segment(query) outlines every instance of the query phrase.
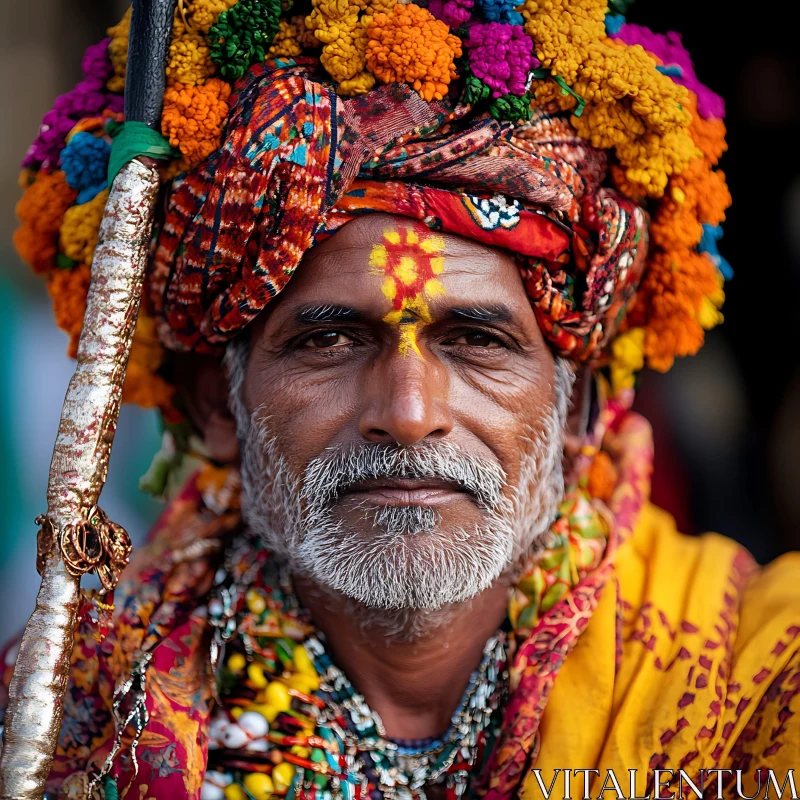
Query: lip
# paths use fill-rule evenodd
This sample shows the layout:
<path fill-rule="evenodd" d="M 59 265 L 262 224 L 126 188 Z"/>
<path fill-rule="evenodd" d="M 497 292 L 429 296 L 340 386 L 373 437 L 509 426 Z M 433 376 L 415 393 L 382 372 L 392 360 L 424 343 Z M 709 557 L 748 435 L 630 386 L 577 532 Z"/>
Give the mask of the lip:
<path fill-rule="evenodd" d="M 466 496 L 466 491 L 456 484 L 442 479 L 382 478 L 363 481 L 349 487 L 340 494 L 339 501 L 352 500 L 372 505 L 391 506 L 425 505 L 430 506 L 443 505 L 457 498 Z"/>

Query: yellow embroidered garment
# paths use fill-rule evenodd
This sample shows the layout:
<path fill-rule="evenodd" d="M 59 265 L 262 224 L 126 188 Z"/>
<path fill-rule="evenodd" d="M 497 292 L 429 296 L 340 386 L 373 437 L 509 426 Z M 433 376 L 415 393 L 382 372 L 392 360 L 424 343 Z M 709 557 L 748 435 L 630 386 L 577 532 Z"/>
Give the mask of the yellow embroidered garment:
<path fill-rule="evenodd" d="M 539 751 L 534 763 L 545 789 L 555 780 L 553 797 L 564 797 L 564 769 L 599 769 L 590 775 L 590 797 L 616 797 L 611 787 L 600 796 L 602 784 L 613 787 L 607 771 L 613 771 L 626 797 L 630 795 L 630 769 L 636 769 L 636 795 L 654 794 L 652 769 L 682 769 L 695 778 L 702 769 L 743 769 L 742 790 L 752 797 L 759 783 L 754 771 L 772 769 L 781 786 L 788 770 L 800 764 L 800 553 L 787 554 L 761 570 L 735 542 L 714 534 L 693 538 L 677 533 L 672 517 L 651 505 L 645 505 L 632 537 L 619 547 L 612 575 L 586 628 L 559 672 L 541 721 Z M 529 774 L 520 795 L 527 800 L 544 796 L 535 774 Z M 584 797 L 584 774 L 573 775 L 569 797 Z M 732 796 L 735 774 L 724 774 L 725 796 Z M 710 774 L 705 782 L 714 797 L 719 776 Z M 677 774 L 668 792 L 677 791 Z M 762 773 L 762 798 L 768 776 Z"/>

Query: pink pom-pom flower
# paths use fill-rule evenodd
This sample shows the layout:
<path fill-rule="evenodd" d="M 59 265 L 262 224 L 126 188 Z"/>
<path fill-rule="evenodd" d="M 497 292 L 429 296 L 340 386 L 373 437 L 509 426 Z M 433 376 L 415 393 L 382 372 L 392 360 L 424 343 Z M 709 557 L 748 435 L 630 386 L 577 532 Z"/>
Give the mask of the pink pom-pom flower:
<path fill-rule="evenodd" d="M 466 23 L 471 18 L 474 0 L 430 0 L 428 9 L 434 17 L 442 21 L 453 30 L 457 29 Z"/>
<path fill-rule="evenodd" d="M 533 56 L 533 42 L 521 26 L 495 22 L 476 24 L 470 27 L 468 40 L 464 43 L 468 51 L 471 72 L 474 76 L 484 81 L 492 90 L 494 98 L 499 98 L 505 94 L 524 95 L 527 89 L 531 70 L 539 66 L 539 61 Z"/>
<path fill-rule="evenodd" d="M 121 113 L 123 106 L 123 97 L 107 91 L 105 84 L 113 71 L 108 54 L 108 38 L 86 49 L 82 63 L 84 78 L 70 91 L 57 98 L 52 109 L 45 114 L 37 136 L 28 151 L 23 162 L 23 167 L 35 170 L 42 169 L 49 172 L 58 166 L 60 153 L 65 145 L 66 137 L 78 121 L 85 117 L 99 115 L 106 109 Z"/>

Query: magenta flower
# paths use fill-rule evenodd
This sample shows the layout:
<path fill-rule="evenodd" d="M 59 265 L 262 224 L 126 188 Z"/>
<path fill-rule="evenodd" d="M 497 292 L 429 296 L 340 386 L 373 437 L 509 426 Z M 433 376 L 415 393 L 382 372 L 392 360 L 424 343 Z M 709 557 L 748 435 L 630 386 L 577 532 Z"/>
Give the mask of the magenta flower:
<path fill-rule="evenodd" d="M 446 24 L 453 30 L 457 29 L 466 23 L 471 17 L 474 0 L 430 0 L 428 8 L 432 15 Z"/>
<path fill-rule="evenodd" d="M 108 53 L 108 46 L 111 40 L 107 38 L 95 44 L 87 47 L 81 62 L 82 70 L 86 79 L 92 79 L 100 82 L 104 84 L 109 80 L 113 73 L 113 68 Z"/>
<path fill-rule="evenodd" d="M 492 89 L 494 98 L 498 98 L 506 94 L 524 95 L 527 89 L 530 71 L 539 66 L 539 62 L 533 55 L 533 42 L 522 27 L 506 23 L 490 22 L 474 24 L 469 30 L 469 35 L 465 45 L 468 51 L 471 72 L 476 77 L 481 79 Z"/>
<path fill-rule="evenodd" d="M 669 73 L 672 80 L 695 93 L 698 99 L 698 113 L 705 119 L 712 117 L 722 119 L 725 115 L 724 99 L 698 81 L 688 50 L 684 48 L 680 34 L 673 32 L 658 34 L 643 26 L 625 23 L 612 38 L 619 39 L 629 45 L 640 45 L 659 59 L 665 67 L 679 67 L 680 75 Z"/>
<path fill-rule="evenodd" d="M 50 171 L 58 167 L 60 154 L 65 145 L 66 136 L 78 121 L 86 117 L 99 115 L 106 109 L 120 113 L 123 108 L 123 97 L 109 92 L 105 85 L 112 73 L 112 66 L 107 52 L 109 39 L 104 39 L 99 43 L 89 46 L 85 52 L 82 63 L 85 78 L 70 91 L 57 98 L 52 109 L 44 115 L 37 137 L 31 145 L 23 161 L 22 167 Z"/>

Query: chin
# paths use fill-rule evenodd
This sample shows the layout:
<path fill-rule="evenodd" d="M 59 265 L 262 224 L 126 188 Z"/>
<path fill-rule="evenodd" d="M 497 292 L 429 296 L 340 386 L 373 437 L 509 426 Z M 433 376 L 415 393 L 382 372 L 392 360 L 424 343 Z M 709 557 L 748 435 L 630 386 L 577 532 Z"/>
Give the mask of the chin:
<path fill-rule="evenodd" d="M 443 517 L 430 526 L 432 515 L 427 511 L 406 510 L 397 517 L 396 506 L 368 510 L 371 519 L 388 519 L 387 527 L 371 524 L 365 526 L 363 509 L 358 525 L 348 524 L 349 514 L 338 515 L 330 523 L 310 528 L 302 538 L 295 560 L 297 567 L 317 584 L 344 595 L 369 608 L 398 610 L 403 609 L 434 610 L 467 601 L 484 591 L 509 568 L 514 554 L 513 534 L 502 525 L 482 524 L 458 525 Z M 404 530 L 398 526 L 404 517 L 409 524 Z"/>

